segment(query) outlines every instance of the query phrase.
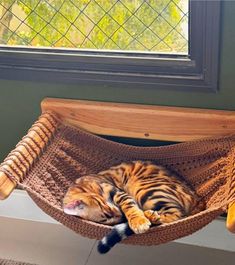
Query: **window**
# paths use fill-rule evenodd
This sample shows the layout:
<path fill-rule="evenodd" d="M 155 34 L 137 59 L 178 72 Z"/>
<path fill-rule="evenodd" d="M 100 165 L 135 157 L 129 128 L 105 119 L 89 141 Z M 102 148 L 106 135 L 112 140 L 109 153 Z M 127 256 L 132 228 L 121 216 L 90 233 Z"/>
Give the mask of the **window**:
<path fill-rule="evenodd" d="M 89 1 L 85 0 L 75 1 L 70 0 L 42 1 L 19 1 L 5 0 L 0 4 L 2 16 L 1 33 L 1 44 L 16 45 L 50 47 L 59 47 L 86 49 L 109 50 L 142 51 L 171 53 L 188 54 L 188 1 L 183 0 L 137 1 L 121 0 L 123 1 Z"/>
<path fill-rule="evenodd" d="M 1 0 L 0 5 L 0 78 L 31 80 L 74 82 L 96 83 L 119 85 L 153 87 L 210 91 L 216 90 L 217 84 L 220 5 L 219 1 L 160 0 L 159 1 L 151 0 L 146 1 L 140 0 L 114 0 L 110 1 L 102 0 L 42 0 Z"/>

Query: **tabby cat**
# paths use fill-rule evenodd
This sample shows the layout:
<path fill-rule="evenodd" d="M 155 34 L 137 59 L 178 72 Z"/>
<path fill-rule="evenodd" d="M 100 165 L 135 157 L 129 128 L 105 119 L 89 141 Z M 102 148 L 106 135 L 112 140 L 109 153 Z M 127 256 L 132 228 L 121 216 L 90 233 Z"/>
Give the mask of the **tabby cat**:
<path fill-rule="evenodd" d="M 199 199 L 192 189 L 181 179 L 175 173 L 171 172 L 165 168 L 148 161 L 133 161 L 114 166 L 97 174 L 84 176 L 77 179 L 74 185 L 70 187 L 65 195 L 63 202 L 63 209 L 66 214 L 78 216 L 84 219 L 108 225 L 115 225 L 111 233 L 104 237 L 98 244 L 98 252 L 105 253 L 111 249 L 115 244 L 133 233 L 137 234 L 146 232 L 151 225 L 158 225 L 172 222 L 185 217 L 195 212 L 196 207 L 199 203 Z"/>

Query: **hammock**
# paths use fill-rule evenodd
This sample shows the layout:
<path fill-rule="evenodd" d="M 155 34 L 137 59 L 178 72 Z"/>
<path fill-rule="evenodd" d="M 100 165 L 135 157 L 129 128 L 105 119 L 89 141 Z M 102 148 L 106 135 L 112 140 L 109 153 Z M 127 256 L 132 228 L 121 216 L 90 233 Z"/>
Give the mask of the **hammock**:
<path fill-rule="evenodd" d="M 17 184 L 28 192 L 30 196 L 42 210 L 64 225 L 83 236 L 93 239 L 100 239 L 106 234 L 111 231 L 112 227 L 84 220 L 64 214 L 62 208 L 62 199 L 68 187 L 79 177 L 86 174 L 95 173 L 125 161 L 136 160 L 150 160 L 177 172 L 195 189 L 197 193 L 206 203 L 206 210 L 194 215 L 172 223 L 152 228 L 144 234 L 134 235 L 125 240 L 123 243 L 139 245 L 155 245 L 171 241 L 181 237 L 189 235 L 205 226 L 218 216 L 227 210 L 229 204 L 235 201 L 235 135 L 216 137 L 159 147 L 138 147 L 114 142 L 92 134 L 83 130 L 64 124 L 54 113 L 44 113 L 31 128 L 28 133 L 8 156 L 0 166 L 0 173 L 6 177 L 1 187 L 2 193 L 5 187 L 6 194 L 10 192 L 9 183 L 14 186 Z"/>

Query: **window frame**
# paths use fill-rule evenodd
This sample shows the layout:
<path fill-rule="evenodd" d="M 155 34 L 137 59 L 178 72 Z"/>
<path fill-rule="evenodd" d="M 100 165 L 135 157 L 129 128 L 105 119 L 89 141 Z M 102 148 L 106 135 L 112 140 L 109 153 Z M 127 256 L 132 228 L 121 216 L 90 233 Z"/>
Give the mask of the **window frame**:
<path fill-rule="evenodd" d="M 219 48 L 221 1 L 197 1 L 191 0 L 189 3 L 189 25 L 190 29 L 189 40 L 189 56 L 173 54 L 172 55 L 143 52 L 113 51 L 102 51 L 50 48 L 37 48 L 0 45 L 0 79 L 4 79 L 30 81 L 55 82 L 74 84 L 109 85 L 122 87 L 126 86 L 131 87 L 137 87 L 191 91 L 216 92 L 218 88 Z"/>

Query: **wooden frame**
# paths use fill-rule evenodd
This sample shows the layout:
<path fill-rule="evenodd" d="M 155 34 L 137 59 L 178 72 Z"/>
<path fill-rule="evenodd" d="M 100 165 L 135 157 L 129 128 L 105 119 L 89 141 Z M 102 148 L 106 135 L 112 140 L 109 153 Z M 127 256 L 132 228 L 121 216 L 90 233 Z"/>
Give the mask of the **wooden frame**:
<path fill-rule="evenodd" d="M 167 89 L 179 91 L 191 91 L 214 92 L 218 90 L 218 73 L 220 21 L 221 0 L 215 1 L 189 1 L 190 18 L 189 31 L 189 54 L 178 54 L 156 53 L 129 51 L 122 51 L 91 50 L 33 47 L 15 47 L 0 45 L 0 78 L 5 79 L 24 80 L 36 82 L 50 82 L 55 83 L 55 80 L 60 83 L 95 85 L 105 85 L 117 86 L 121 89 L 125 89 L 126 86 L 135 88 L 137 87 L 157 89 Z"/>
<path fill-rule="evenodd" d="M 62 122 L 79 127 L 96 134 L 104 135 L 130 137 L 146 139 L 152 139 L 179 142 L 213 136 L 218 136 L 235 132 L 235 111 L 212 110 L 191 108 L 169 107 L 128 104 L 122 103 L 110 103 L 90 101 L 58 99 L 49 98 L 43 100 L 41 105 L 42 113 L 52 112 L 56 114 Z M 14 178 L 20 178 L 20 174 L 15 174 L 14 168 L 17 168 L 17 161 L 18 157 L 14 155 L 17 151 L 22 152 L 21 159 L 29 158 L 30 154 L 22 145 L 18 145 L 1 167 L 11 172 L 13 178 L 9 179 L 5 173 L 0 170 L 0 198 L 4 200 L 12 191 L 16 185 Z M 44 149 L 45 142 L 49 140 L 59 123 L 57 119 L 52 116 L 46 114 L 38 119 L 45 124 L 45 128 L 39 128 L 34 124 L 29 131 L 25 141 L 30 141 L 34 145 L 34 140 L 40 144 L 35 148 L 37 156 Z M 230 231 L 235 233 L 235 202 L 229 205 L 227 220 L 227 227 Z M 33 159 L 29 160 L 27 171 L 33 163 Z"/>
<path fill-rule="evenodd" d="M 231 133 L 235 133 L 235 111 L 224 111 L 192 108 L 170 107 L 117 103 L 110 103 L 91 101 L 76 100 L 54 99 L 47 98 L 43 100 L 41 104 L 42 112 L 52 111 L 58 114 L 61 119 L 71 125 L 77 126 L 96 134 L 147 139 L 179 142 L 203 138 L 213 136 Z"/>

